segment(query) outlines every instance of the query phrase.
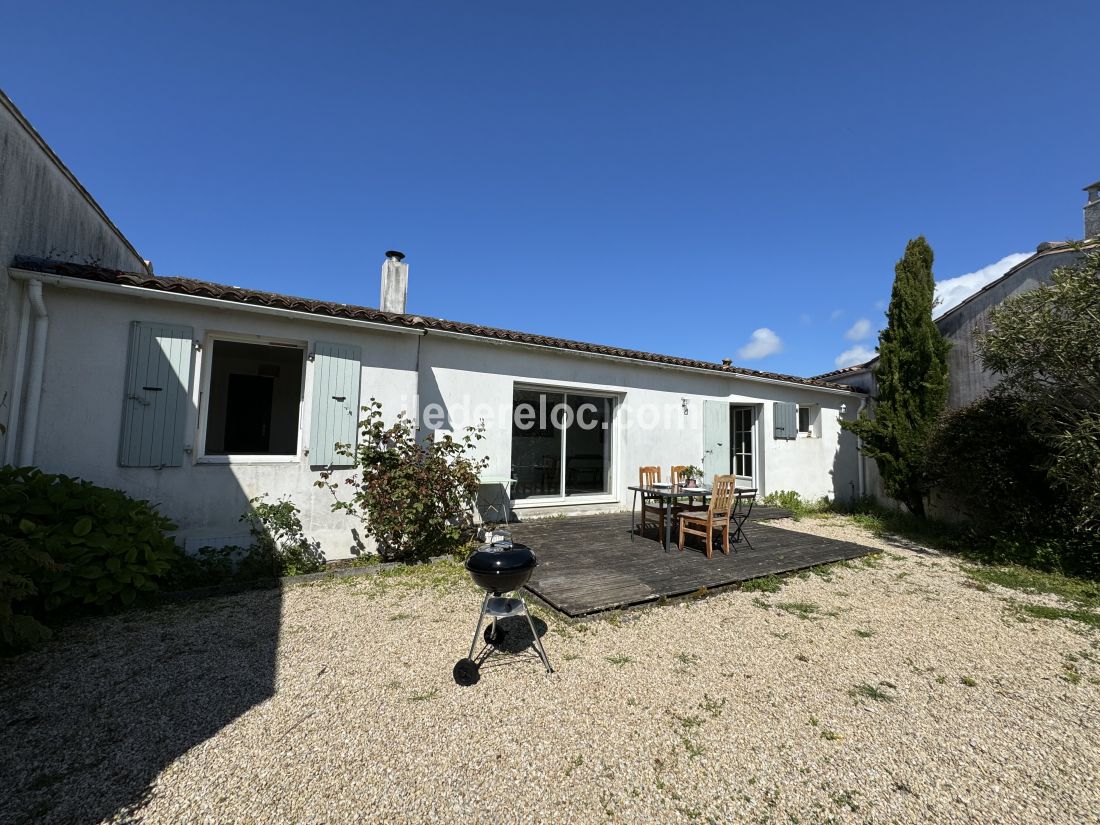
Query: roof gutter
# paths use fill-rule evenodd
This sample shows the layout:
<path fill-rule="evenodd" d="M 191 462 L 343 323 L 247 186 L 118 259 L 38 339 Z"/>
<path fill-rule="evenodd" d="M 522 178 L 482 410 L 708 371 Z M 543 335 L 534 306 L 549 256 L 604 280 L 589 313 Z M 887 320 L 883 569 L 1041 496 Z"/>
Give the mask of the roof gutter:
<path fill-rule="evenodd" d="M 844 396 L 861 395 L 860 391 L 855 389 L 841 389 L 743 374 L 732 370 L 709 369 L 606 354 L 503 339 L 445 330 L 427 329 L 425 333 L 477 342 L 542 350 L 558 354 L 567 354 L 643 366 L 685 371 L 715 377 L 733 378 L 768 384 L 807 389 Z"/>
<path fill-rule="evenodd" d="M 12 268 L 8 269 L 9 276 L 18 281 L 36 281 L 63 289 L 78 289 L 125 296 L 141 300 L 164 300 L 206 307 L 217 307 L 223 310 L 249 312 L 308 321 L 358 327 L 363 327 L 390 332 L 417 335 L 424 335 L 424 330 L 360 320 L 323 315 L 287 309 L 235 302 L 201 296 L 188 295 L 133 286 L 85 280 Z"/>

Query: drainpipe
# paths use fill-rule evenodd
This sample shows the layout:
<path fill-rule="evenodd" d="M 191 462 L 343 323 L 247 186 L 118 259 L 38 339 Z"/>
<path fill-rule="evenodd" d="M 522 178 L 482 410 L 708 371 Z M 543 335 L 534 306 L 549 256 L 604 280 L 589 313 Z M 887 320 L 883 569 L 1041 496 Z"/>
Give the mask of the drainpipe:
<path fill-rule="evenodd" d="M 24 428 L 20 438 L 19 451 L 19 466 L 27 466 L 33 464 L 45 365 L 45 352 L 49 320 L 43 299 L 42 284 L 41 280 L 33 279 L 27 283 L 27 297 L 34 314 L 34 325 L 28 381 Z"/>
<path fill-rule="evenodd" d="M 22 287 L 22 303 L 14 368 L 15 369 L 11 393 L 11 401 L 7 435 L 5 445 L 5 454 L 4 463 L 10 465 L 15 462 L 17 445 L 19 438 L 23 393 L 23 383 L 25 368 L 27 342 L 29 330 L 30 305 L 27 290 Z"/>
<path fill-rule="evenodd" d="M 865 483 L 865 470 L 864 463 L 865 459 L 862 451 L 863 443 L 862 438 L 857 438 L 857 458 L 859 498 L 862 499 L 866 496 Z M 856 415 L 856 421 L 867 405 L 868 399 L 866 396 L 861 399 Z"/>

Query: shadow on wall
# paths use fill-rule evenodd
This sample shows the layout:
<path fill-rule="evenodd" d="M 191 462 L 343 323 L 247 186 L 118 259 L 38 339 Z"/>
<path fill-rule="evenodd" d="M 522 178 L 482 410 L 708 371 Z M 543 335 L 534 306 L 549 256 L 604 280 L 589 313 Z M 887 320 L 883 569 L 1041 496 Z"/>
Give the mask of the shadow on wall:
<path fill-rule="evenodd" d="M 281 592 L 275 589 L 120 615 L 63 628 L 58 641 L 4 663 L 0 686 L 4 701 L 0 709 L 0 770 L 6 788 L 0 800 L 0 822 L 16 823 L 93 823 L 116 817 L 130 819 L 150 796 L 152 783 L 173 761 L 210 738 L 234 719 L 274 694 Z M 206 789 L 213 799 L 217 788 Z"/>
<path fill-rule="evenodd" d="M 130 820 L 151 794 L 151 782 L 176 760 L 274 693 L 282 595 L 274 589 L 75 622 L 57 629 L 52 643 L 0 663 L 0 823 L 93 823 L 113 818 Z M 120 488 L 135 498 L 152 500 L 168 517 L 179 518 L 173 507 L 201 506 L 233 523 L 248 509 L 248 497 L 227 466 L 205 468 L 203 484 L 196 484 L 184 448 L 196 417 L 190 401 L 196 375 L 192 328 L 151 322 L 131 324 L 125 382 L 116 378 L 122 424 L 118 441 L 105 437 L 103 420 L 89 414 L 63 433 L 64 441 L 38 451 L 54 456 L 45 471 L 77 474 L 64 457 L 87 455 L 89 444 L 103 448 L 94 460 L 103 471 L 78 473 L 94 482 Z M 82 353 L 69 367 L 93 372 L 102 352 Z M 50 398 L 43 396 L 43 414 L 50 414 Z M 118 331 L 118 344 L 125 347 L 125 330 Z"/>

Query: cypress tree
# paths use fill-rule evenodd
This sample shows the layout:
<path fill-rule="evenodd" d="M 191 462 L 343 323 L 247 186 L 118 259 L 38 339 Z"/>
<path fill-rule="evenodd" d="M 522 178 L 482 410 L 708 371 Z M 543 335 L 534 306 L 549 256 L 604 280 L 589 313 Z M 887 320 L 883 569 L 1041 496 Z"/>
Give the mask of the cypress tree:
<path fill-rule="evenodd" d="M 934 282 L 932 273 L 933 251 L 922 235 L 908 243 L 904 255 L 895 267 L 895 277 L 887 317 L 887 325 L 879 339 L 879 361 L 874 371 L 877 389 L 872 418 L 866 410 L 857 421 L 842 424 L 863 440 L 863 453 L 875 459 L 887 494 L 902 503 L 915 515 L 924 516 L 924 499 L 930 485 L 925 469 L 930 435 L 946 404 L 948 388 L 947 354 L 949 346 L 933 321 Z"/>

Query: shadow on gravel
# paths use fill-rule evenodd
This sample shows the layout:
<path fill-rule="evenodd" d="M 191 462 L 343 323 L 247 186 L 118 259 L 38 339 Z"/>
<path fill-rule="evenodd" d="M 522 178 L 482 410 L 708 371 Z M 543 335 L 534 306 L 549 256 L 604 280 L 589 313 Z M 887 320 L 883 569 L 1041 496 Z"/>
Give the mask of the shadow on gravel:
<path fill-rule="evenodd" d="M 175 759 L 204 741 L 247 710 L 273 696 L 282 597 L 280 589 L 268 589 L 78 623 L 62 629 L 57 640 L 34 652 L 0 662 L 0 823 L 93 823 L 114 817 L 122 821 L 137 821 L 154 779 Z"/>

